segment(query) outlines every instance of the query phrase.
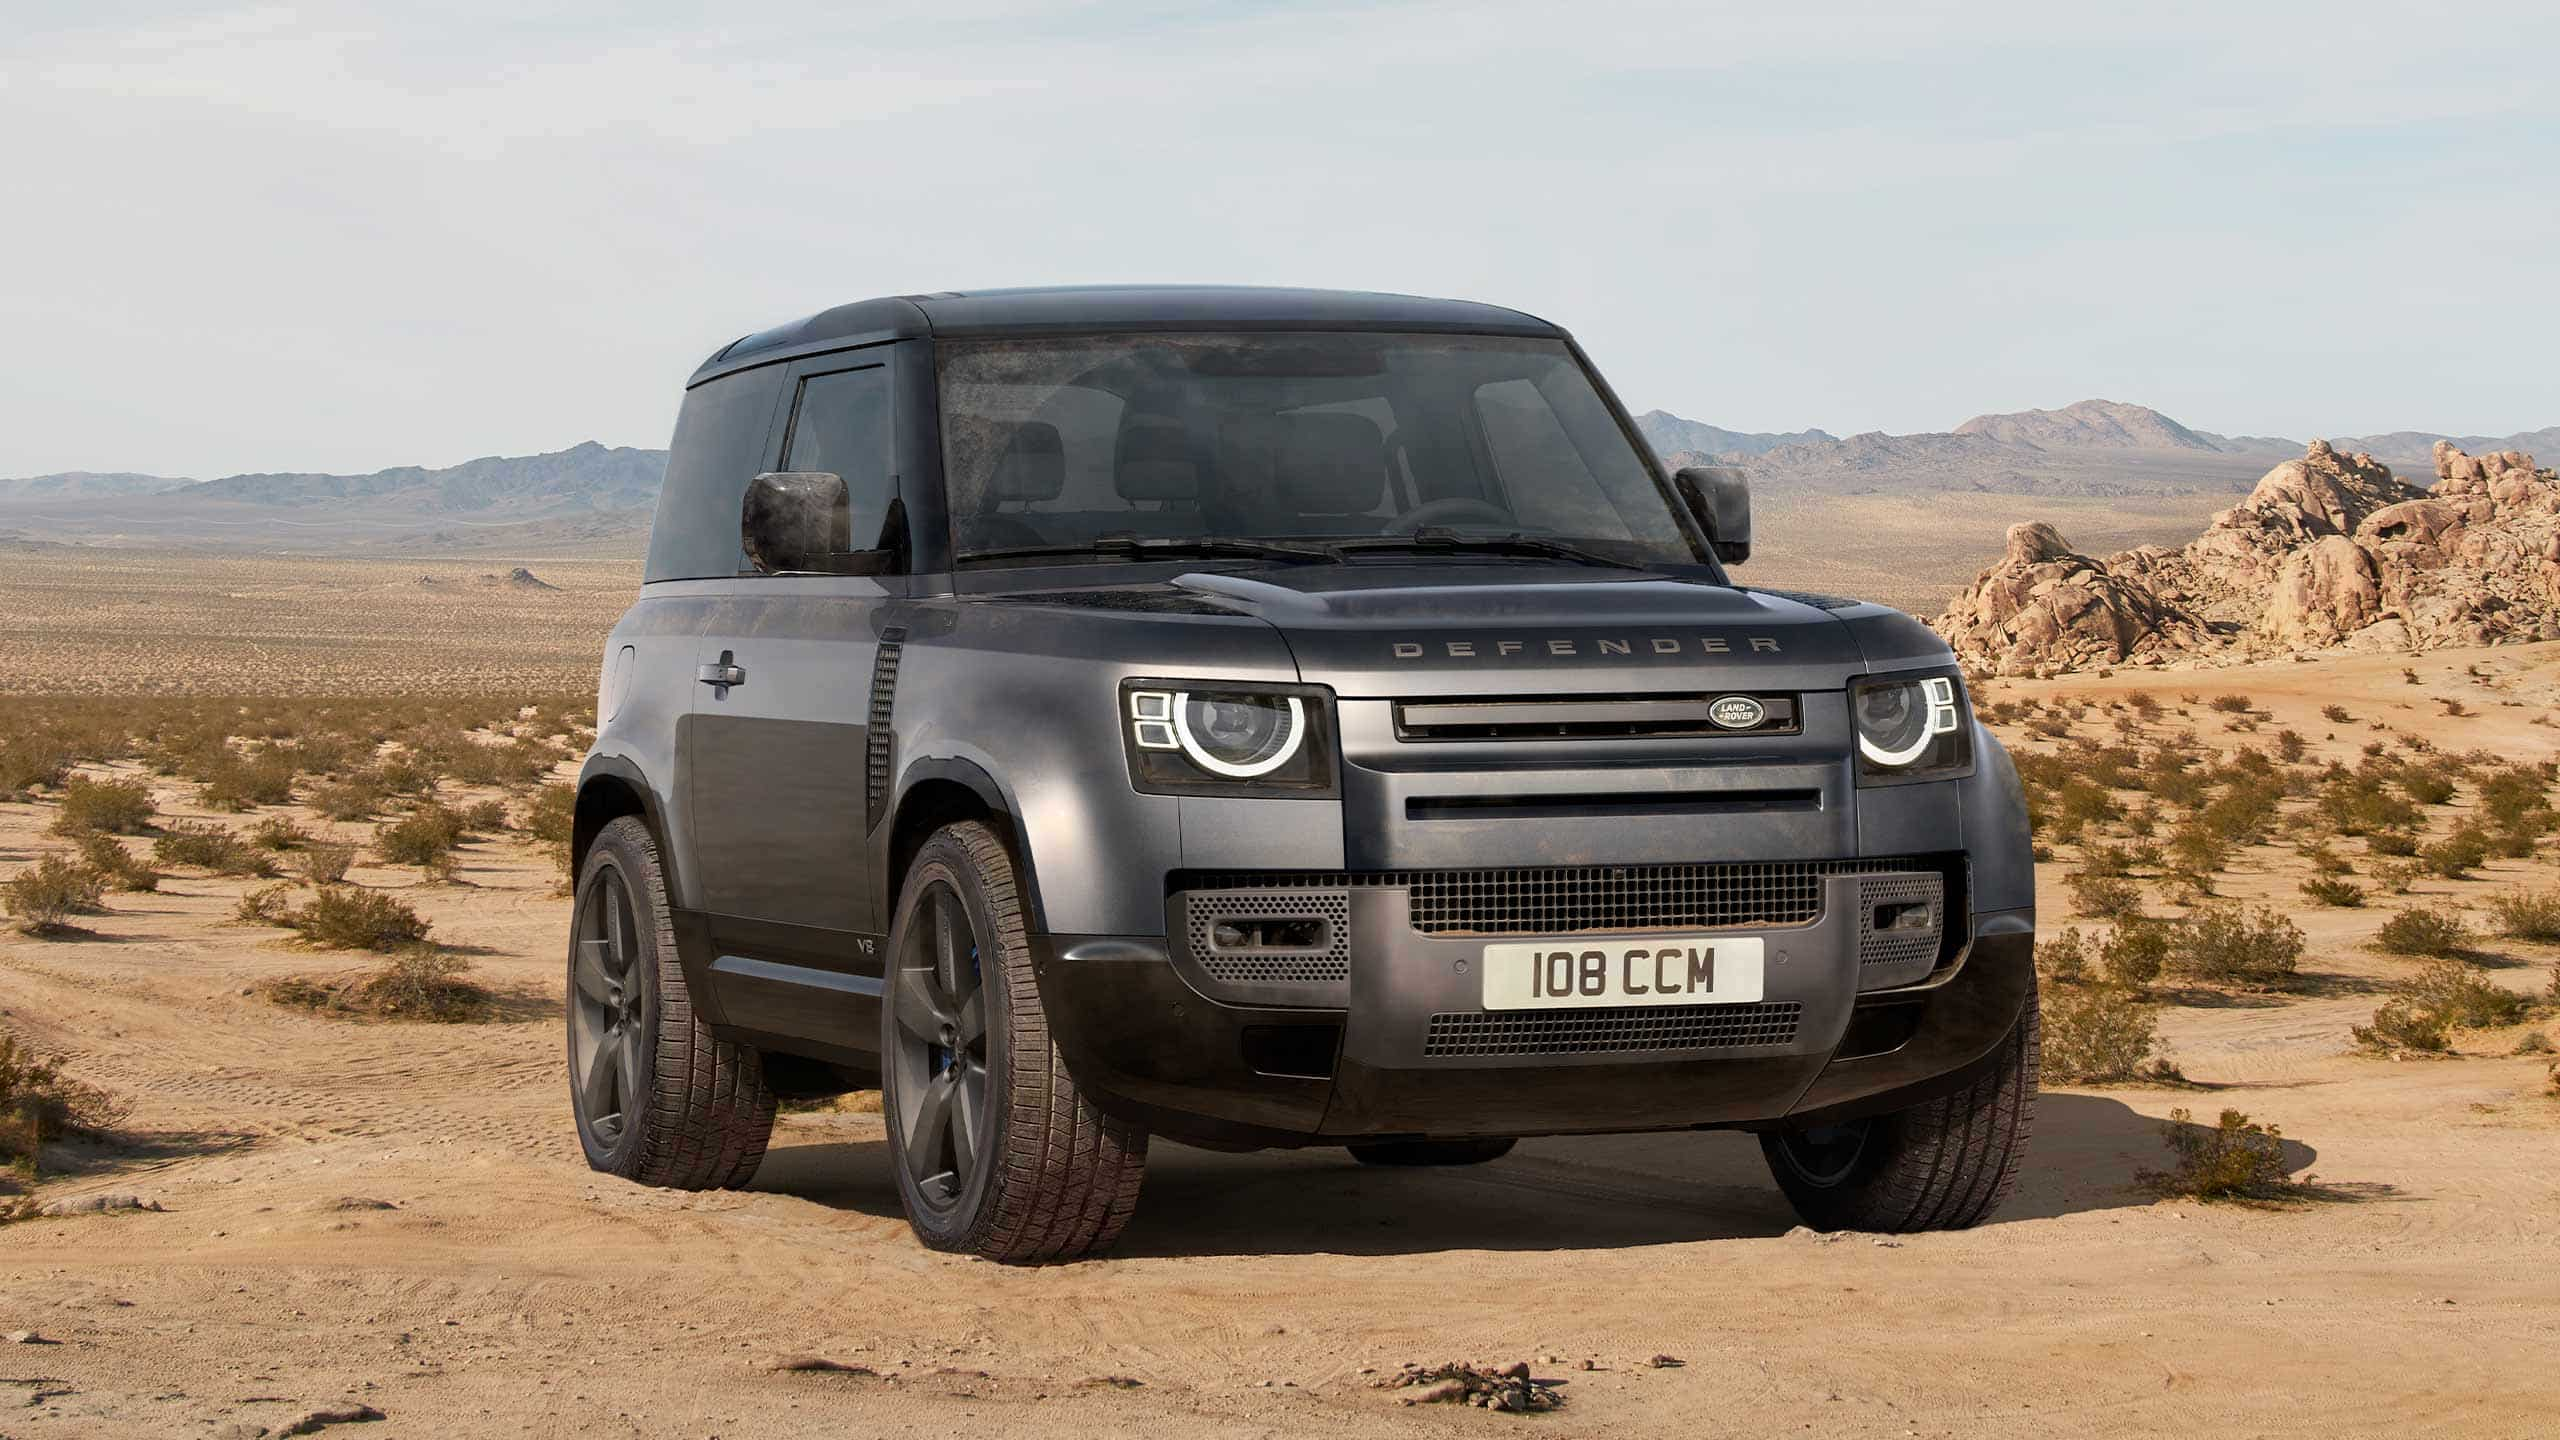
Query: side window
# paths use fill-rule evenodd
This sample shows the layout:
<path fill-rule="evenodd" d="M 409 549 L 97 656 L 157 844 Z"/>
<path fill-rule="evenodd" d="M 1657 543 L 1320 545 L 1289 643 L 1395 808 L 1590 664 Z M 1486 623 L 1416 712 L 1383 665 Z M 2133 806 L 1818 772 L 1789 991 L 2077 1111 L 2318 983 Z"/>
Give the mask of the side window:
<path fill-rule="evenodd" d="M 857 548 L 884 548 L 888 538 L 882 533 L 895 495 L 892 453 L 892 404 L 889 371 L 881 365 L 806 376 L 799 384 L 783 459 L 785 470 L 835 473 L 846 483 L 851 511 L 850 537 Z"/>
<path fill-rule="evenodd" d="M 734 576 L 744 567 L 739 534 L 739 512 L 750 477 L 767 466 L 771 425 L 782 389 L 778 366 L 737 373 L 704 383 L 688 391 L 678 417 L 653 526 L 644 577 L 652 581 Z"/>
<path fill-rule="evenodd" d="M 1489 454 L 1514 516 L 1529 528 L 1558 535 L 1611 540 L 1632 540 L 1626 521 L 1581 456 L 1541 390 L 1529 379 L 1510 379 L 1481 386 L 1474 395 Z"/>

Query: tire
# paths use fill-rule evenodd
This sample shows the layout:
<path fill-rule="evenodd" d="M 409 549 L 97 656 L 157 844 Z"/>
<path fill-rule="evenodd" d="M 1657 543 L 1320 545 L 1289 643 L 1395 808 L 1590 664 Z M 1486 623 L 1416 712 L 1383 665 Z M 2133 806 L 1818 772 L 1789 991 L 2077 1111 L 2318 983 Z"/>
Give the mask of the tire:
<path fill-rule="evenodd" d="M 2038 1087 L 2040 1022 L 2036 998 L 2031 990 L 2025 1010 L 1988 1069 L 1962 1091 L 1906 1109 L 1837 1126 L 1762 1134 L 1761 1146 L 1779 1186 L 1807 1225 L 1818 1230 L 1890 1233 L 1967 1228 L 1986 1220 L 2010 1197 L 2027 1149 Z"/>
<path fill-rule="evenodd" d="M 901 1199 L 915 1234 L 928 1247 L 1009 1263 L 1075 1260 L 1112 1244 L 1134 1213 L 1145 1167 L 1146 1130 L 1107 1117 L 1080 1092 L 1052 1040 L 1035 980 L 1012 858 L 992 828 L 964 821 L 939 829 L 921 846 L 902 884 L 888 944 L 888 981 L 882 1007 L 883 1111 Z"/>
<path fill-rule="evenodd" d="M 640 1183 L 689 1190 L 743 1187 L 753 1176 L 768 1146 L 777 1104 L 756 1050 L 717 1038 L 698 1019 L 679 963 L 657 843 L 641 819 L 623 816 L 608 823 L 596 837 L 580 870 L 573 910 L 567 1012 L 569 1080 L 578 1137 L 591 1168 Z"/>
<path fill-rule="evenodd" d="M 1407 1167 L 1451 1166 L 1481 1164 L 1502 1158 L 1513 1150 L 1517 1141 L 1511 1138 L 1481 1138 L 1475 1139 L 1432 1141 L 1397 1141 L 1354 1143 L 1347 1147 L 1353 1158 L 1363 1164 L 1375 1166 Z"/>

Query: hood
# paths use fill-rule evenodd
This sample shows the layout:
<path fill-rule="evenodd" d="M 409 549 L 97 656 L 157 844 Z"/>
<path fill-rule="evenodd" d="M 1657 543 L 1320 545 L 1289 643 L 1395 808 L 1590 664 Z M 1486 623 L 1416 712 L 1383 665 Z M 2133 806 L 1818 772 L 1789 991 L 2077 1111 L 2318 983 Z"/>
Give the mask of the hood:
<path fill-rule="evenodd" d="M 1425 565 L 1316 567 L 1180 575 L 1172 586 L 1216 605 L 1263 619 L 1283 632 L 1305 680 L 1329 686 L 1346 698 L 1839 689 L 1848 677 L 1875 668 L 1861 633 L 1874 617 L 1895 659 L 1932 663 L 1946 648 L 1917 623 L 1879 607 L 1579 567 L 1548 570 L 1514 564 L 1460 566 L 1442 562 Z M 1927 638 L 1916 642 L 1889 626 L 1893 620 Z"/>

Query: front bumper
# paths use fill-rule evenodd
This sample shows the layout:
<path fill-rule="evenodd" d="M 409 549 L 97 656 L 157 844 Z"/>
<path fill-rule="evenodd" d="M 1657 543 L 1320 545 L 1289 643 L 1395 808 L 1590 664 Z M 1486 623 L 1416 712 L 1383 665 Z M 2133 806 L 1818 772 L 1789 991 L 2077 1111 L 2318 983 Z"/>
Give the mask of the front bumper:
<path fill-rule="evenodd" d="M 1050 936 L 1035 942 L 1042 998 L 1056 1039 L 1079 1083 L 1108 1112 L 1178 1140 L 1241 1148 L 1378 1138 L 1496 1136 L 1764 1126 L 1785 1120 L 1838 1118 L 1904 1107 L 1965 1083 L 2010 1032 L 2033 992 L 2031 912 L 1967 913 L 1959 902 L 1946 905 L 1947 942 L 1937 954 L 1906 969 L 1862 971 L 1859 875 L 1828 874 L 1818 913 L 1806 923 L 1769 930 L 1765 997 L 1755 1005 L 1485 1012 L 1470 961 L 1506 934 L 1433 934 L 1414 928 L 1411 895 L 1392 885 L 1354 896 L 1346 914 L 1337 1005 L 1258 1003 L 1254 988 L 1202 973 L 1179 920 L 1166 937 Z"/>

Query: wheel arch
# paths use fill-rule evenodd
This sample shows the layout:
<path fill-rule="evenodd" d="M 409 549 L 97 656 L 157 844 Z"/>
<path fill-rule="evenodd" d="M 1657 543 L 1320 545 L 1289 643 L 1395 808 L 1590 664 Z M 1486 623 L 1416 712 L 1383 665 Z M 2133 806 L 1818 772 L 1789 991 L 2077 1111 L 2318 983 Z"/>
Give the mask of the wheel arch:
<path fill-rule="evenodd" d="M 583 868 L 587 854 L 598 834 L 613 820 L 627 816 L 639 816 L 658 842 L 659 861 L 671 898 L 684 895 L 663 810 L 655 793 L 638 767 L 620 756 L 596 755 L 582 769 L 577 785 L 571 842 L 569 872 L 572 885 Z"/>
<path fill-rule="evenodd" d="M 989 824 L 1004 843 L 1018 871 L 1017 880 L 1031 931 L 1046 933 L 1034 856 L 1015 802 L 991 774 L 972 762 L 950 758 L 917 761 L 905 774 L 885 840 L 880 890 L 884 920 L 895 912 L 903 880 L 915 854 L 934 831 L 953 823 L 974 819 Z"/>

